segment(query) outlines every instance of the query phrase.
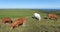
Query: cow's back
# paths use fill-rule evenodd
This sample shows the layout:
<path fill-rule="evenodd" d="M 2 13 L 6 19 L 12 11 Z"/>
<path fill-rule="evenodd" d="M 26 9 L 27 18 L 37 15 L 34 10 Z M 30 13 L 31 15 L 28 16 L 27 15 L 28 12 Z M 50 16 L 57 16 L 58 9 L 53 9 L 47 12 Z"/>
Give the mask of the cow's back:
<path fill-rule="evenodd" d="M 5 22 L 10 22 L 10 24 L 12 20 L 10 19 L 12 18 L 2 18 L 2 22 L 4 23 Z"/>

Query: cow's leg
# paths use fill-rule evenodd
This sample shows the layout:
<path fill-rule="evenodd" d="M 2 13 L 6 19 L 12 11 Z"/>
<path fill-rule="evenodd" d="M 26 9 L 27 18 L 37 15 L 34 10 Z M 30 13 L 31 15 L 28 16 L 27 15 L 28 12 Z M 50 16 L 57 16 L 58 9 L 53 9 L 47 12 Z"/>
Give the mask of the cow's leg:
<path fill-rule="evenodd" d="M 24 22 L 23 25 L 24 27 L 26 24 L 26 22 Z"/>
<path fill-rule="evenodd" d="M 51 19 L 51 17 L 47 17 L 50 19 Z"/>
<path fill-rule="evenodd" d="M 39 17 L 39 22 L 41 20 Z"/>
<path fill-rule="evenodd" d="M 55 21 L 57 21 L 57 18 L 54 18 Z"/>

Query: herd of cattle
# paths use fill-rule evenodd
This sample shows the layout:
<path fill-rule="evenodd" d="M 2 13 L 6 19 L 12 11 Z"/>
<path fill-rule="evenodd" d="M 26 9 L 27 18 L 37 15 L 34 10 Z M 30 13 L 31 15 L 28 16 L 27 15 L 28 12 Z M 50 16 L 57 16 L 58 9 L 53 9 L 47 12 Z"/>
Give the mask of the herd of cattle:
<path fill-rule="evenodd" d="M 18 27 L 21 23 L 22 24 L 26 21 L 26 17 L 22 17 L 18 19 L 17 19 L 12 22 L 11 18 L 2 18 L 2 23 L 11 23 L 10 27 L 11 31 L 14 27 Z M 48 18 L 52 18 L 57 21 L 58 18 L 56 14 L 48 14 Z M 36 13 L 35 12 L 33 18 L 38 19 L 40 22 L 41 18 L 40 14 Z"/>

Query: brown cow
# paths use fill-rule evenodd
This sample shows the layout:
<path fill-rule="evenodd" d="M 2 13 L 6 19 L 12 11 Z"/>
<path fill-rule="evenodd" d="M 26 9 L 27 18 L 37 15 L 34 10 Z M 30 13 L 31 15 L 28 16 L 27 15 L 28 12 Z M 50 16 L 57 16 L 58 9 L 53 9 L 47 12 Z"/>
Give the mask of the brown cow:
<path fill-rule="evenodd" d="M 2 18 L 2 23 L 12 23 L 12 22 L 11 18 Z"/>
<path fill-rule="evenodd" d="M 26 18 L 20 18 L 16 20 L 11 24 L 10 29 L 11 31 L 14 27 L 18 27 L 19 25 L 24 23 L 25 19 Z"/>
<path fill-rule="evenodd" d="M 54 18 L 52 19 L 57 20 L 57 18 L 58 18 L 56 14 L 48 14 L 48 18 Z"/>

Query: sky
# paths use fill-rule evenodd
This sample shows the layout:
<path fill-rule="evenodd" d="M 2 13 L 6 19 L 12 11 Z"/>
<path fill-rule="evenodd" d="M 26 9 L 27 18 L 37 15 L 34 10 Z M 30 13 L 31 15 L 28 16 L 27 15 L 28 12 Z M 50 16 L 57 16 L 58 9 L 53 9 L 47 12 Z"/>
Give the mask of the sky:
<path fill-rule="evenodd" d="M 14 8 L 12 9 L 16 8 L 20 8 L 19 9 L 21 8 L 26 9 L 60 9 L 60 0 L 0 0 L 0 9 L 5 9 Z"/>

